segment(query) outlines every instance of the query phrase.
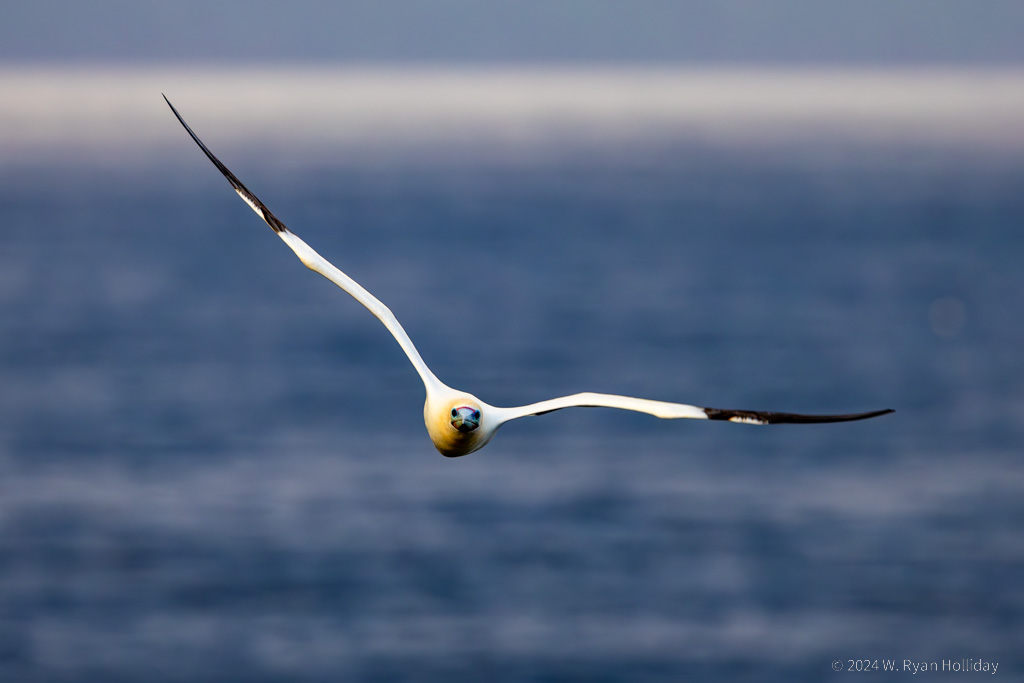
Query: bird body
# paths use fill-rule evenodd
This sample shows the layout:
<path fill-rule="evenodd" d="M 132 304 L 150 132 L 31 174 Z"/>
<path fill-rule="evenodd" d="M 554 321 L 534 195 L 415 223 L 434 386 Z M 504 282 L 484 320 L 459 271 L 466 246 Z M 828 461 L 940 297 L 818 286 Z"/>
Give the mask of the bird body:
<path fill-rule="evenodd" d="M 165 96 L 165 100 L 180 123 L 209 159 L 221 172 L 241 198 L 263 219 L 308 268 L 320 274 L 344 290 L 373 313 L 394 336 L 423 382 L 425 388 L 424 421 L 430 439 L 439 452 L 447 457 L 461 457 L 484 447 L 505 422 L 523 417 L 543 414 L 569 407 L 606 407 L 641 412 L 665 419 L 691 419 L 718 420 L 749 424 L 841 422 L 866 419 L 894 412 L 889 409 L 841 415 L 807 415 L 761 411 L 727 410 L 616 395 L 586 392 L 511 408 L 493 406 L 468 393 L 451 388 L 439 380 L 426 364 L 408 335 L 390 310 L 364 288 L 318 253 L 285 226 L 200 140 Z"/>

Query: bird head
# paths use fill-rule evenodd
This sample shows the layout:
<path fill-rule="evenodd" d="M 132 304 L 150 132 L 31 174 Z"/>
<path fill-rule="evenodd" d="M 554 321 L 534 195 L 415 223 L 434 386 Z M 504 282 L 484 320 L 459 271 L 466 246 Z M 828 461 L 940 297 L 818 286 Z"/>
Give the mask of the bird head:
<path fill-rule="evenodd" d="M 449 415 L 451 426 L 461 433 L 468 433 L 478 429 L 480 425 L 481 413 L 480 408 L 475 405 L 452 406 Z"/>
<path fill-rule="evenodd" d="M 476 451 L 490 440 L 502 422 L 493 411 L 498 410 L 480 401 L 471 395 L 451 390 L 443 386 L 444 394 L 440 390 L 428 395 L 424 407 L 424 421 L 432 442 L 439 452 L 448 457 L 460 457 Z"/>

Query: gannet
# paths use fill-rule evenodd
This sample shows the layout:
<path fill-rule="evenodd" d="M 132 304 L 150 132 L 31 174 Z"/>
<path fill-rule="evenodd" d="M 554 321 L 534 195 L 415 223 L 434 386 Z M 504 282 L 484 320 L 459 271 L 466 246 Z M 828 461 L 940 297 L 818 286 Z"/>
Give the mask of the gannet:
<path fill-rule="evenodd" d="M 411 362 L 425 386 L 424 422 L 432 443 L 441 454 L 447 457 L 459 457 L 475 452 L 487 444 L 503 424 L 522 417 L 540 415 L 570 407 L 606 407 L 646 413 L 664 419 L 700 419 L 759 425 L 783 423 L 833 423 L 867 419 L 891 413 L 891 409 L 839 415 L 809 415 L 777 412 L 719 409 L 617 395 L 587 392 L 546 400 L 518 407 L 500 407 L 491 405 L 469 393 L 451 388 L 439 380 L 425 363 L 406 332 L 390 310 L 364 288 L 320 255 L 286 227 L 205 145 L 164 95 L 165 100 L 182 126 L 238 194 L 273 230 L 309 269 L 322 275 L 348 293 L 377 317 L 394 337 Z"/>

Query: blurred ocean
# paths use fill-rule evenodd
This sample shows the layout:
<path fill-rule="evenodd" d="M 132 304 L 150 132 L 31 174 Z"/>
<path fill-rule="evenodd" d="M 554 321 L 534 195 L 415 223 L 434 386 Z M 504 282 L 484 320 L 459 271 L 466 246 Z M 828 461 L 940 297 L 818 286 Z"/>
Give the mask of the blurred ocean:
<path fill-rule="evenodd" d="M 857 676 L 831 671 L 834 660 L 895 660 L 899 673 L 872 672 L 871 680 L 906 680 L 903 663 L 971 659 L 998 662 L 1001 681 L 1024 677 L 1024 155 L 908 145 L 738 149 L 667 138 L 642 148 L 553 146 L 537 157 L 396 158 L 276 163 L 258 150 L 226 150 L 202 125 L 201 113 L 175 102 L 208 144 L 293 230 L 391 307 L 440 378 L 498 405 L 514 405 L 589 389 L 727 408 L 833 413 L 893 407 L 897 414 L 861 424 L 761 427 L 678 421 L 597 409 L 567 411 L 509 424 L 483 452 L 451 461 L 434 452 L 421 422 L 423 387 L 395 342 L 365 308 L 300 264 L 178 130 L 183 153 L 124 169 L 47 161 L 0 165 L 0 681 L 152 681 L 819 681 Z"/>

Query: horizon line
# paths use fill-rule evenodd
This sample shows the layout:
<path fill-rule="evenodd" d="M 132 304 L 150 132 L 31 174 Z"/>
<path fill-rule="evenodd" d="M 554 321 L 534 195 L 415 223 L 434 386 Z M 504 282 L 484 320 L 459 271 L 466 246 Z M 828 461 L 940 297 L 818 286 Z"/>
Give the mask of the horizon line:
<path fill-rule="evenodd" d="M 253 140 L 315 148 L 352 146 L 396 148 L 436 143 L 527 145 L 562 139 L 587 144 L 678 136 L 717 143 L 827 139 L 868 142 L 1011 147 L 1024 150 L 1024 68 L 988 67 L 925 68 L 676 66 L 487 66 L 382 65 L 235 67 L 221 65 L 11 66 L 0 62 L 0 151 L 13 154 L 30 150 L 154 148 L 177 143 L 177 133 L 168 124 L 160 93 L 165 91 L 189 119 L 224 146 L 249 145 Z"/>

